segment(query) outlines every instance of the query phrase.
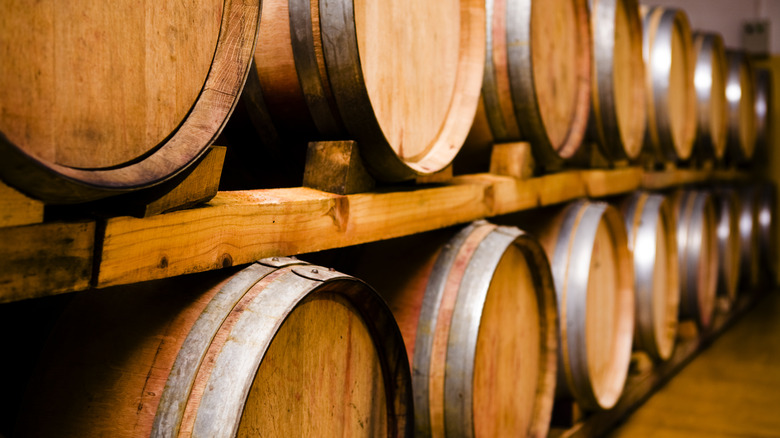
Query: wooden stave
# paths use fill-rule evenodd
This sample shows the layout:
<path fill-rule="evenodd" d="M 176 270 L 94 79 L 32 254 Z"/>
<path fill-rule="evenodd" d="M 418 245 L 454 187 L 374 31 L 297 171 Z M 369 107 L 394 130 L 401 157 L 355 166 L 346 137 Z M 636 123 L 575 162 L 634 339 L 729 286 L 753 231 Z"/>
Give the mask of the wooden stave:
<path fill-rule="evenodd" d="M 514 17 L 519 24 L 506 27 L 506 75 L 511 79 L 509 93 L 504 99 L 511 99 L 511 114 L 504 118 L 498 102 L 501 100 L 491 48 L 487 51 L 486 56 L 481 99 L 494 142 L 502 142 L 520 140 L 527 140 L 531 142 L 535 160 L 544 167 L 557 168 L 567 161 L 584 162 L 586 154 L 585 148 L 581 147 L 585 134 L 590 106 L 591 56 L 590 39 L 590 26 L 586 0 L 574 0 L 578 13 L 577 31 L 580 36 L 578 43 L 585 46 L 579 52 L 580 59 L 576 64 L 579 68 L 575 113 L 565 142 L 557 147 L 552 144 L 545 130 L 536 94 L 531 48 L 531 44 L 510 44 L 511 41 L 531 41 L 531 16 L 532 0 L 507 1 L 505 16 Z M 488 21 L 487 34 L 493 35 L 493 23 Z M 508 124 L 513 127 L 508 129 L 504 126 Z M 493 1 L 487 1 L 492 6 Z M 491 9 L 490 17 L 494 15 Z"/>
<path fill-rule="evenodd" d="M 176 177 L 201 158 L 223 129 L 237 102 L 249 70 L 249 65 L 255 45 L 260 17 L 258 5 L 226 0 L 219 37 L 212 64 L 202 90 L 184 121 L 161 143 L 149 149 L 147 153 L 124 165 L 95 169 L 84 169 L 66 166 L 43 160 L 28 153 L 20 146 L 12 143 L 4 134 L 0 132 L 0 153 L 4 158 L 0 163 L 0 174 L 6 183 L 33 197 L 51 204 L 71 204 L 91 201 L 157 186 Z M 236 44 L 225 40 L 233 39 L 237 36 L 244 45 L 236 50 Z M 241 66 L 237 75 L 231 67 Z"/>
<path fill-rule="evenodd" d="M 241 403 L 245 401 L 249 388 L 276 333 L 296 307 L 312 294 L 320 291 L 333 293 L 335 288 L 344 288 L 342 295 L 361 314 L 374 340 L 374 347 L 383 362 L 384 383 L 388 397 L 388 436 L 411 436 L 413 429 L 411 399 L 411 377 L 402 339 L 389 310 L 379 296 L 363 282 L 352 277 L 292 258 L 279 257 L 262 260 L 230 276 L 211 275 L 206 281 L 207 285 L 216 284 L 219 290 L 205 293 L 208 303 L 202 306 L 202 311 L 192 323 L 167 377 L 162 393 L 145 392 L 137 412 L 157 398 L 158 404 L 146 430 L 136 417 L 135 426 L 129 422 L 130 430 L 120 429 L 122 433 L 134 436 L 177 436 L 181 434 L 203 436 L 235 436 L 243 415 Z M 180 429 L 187 420 L 186 406 L 192 399 L 181 399 L 182 395 L 191 397 L 210 345 L 234 308 L 243 312 L 248 307 L 250 316 L 242 315 L 229 334 L 226 346 L 232 341 L 242 322 L 280 318 L 264 325 L 249 325 L 251 342 L 261 341 L 251 349 L 233 342 L 233 357 L 222 347 L 200 399 L 194 419 L 189 418 L 189 430 Z M 114 403 L 109 408 L 129 410 L 137 405 L 124 406 L 112 400 L 110 394 L 96 396 L 96 403 Z M 263 288 L 249 303 L 242 304 L 255 287 Z M 191 286 L 200 287 L 202 277 L 186 281 Z M 26 420 L 28 425 L 35 420 L 28 411 Z M 254 355 L 256 364 L 247 363 L 246 358 Z M 17 424 L 17 431 L 20 435 L 26 431 Z M 27 396 L 39 398 L 38 392 Z M 70 400 L 54 400 L 65 404 Z M 212 282 L 214 277 L 220 278 L 218 282 Z"/>
<path fill-rule="evenodd" d="M 693 319 L 699 327 L 706 329 L 710 326 L 716 309 L 716 297 L 718 254 L 714 198 L 709 193 L 695 190 L 683 190 L 675 193 L 675 214 L 677 222 L 677 228 L 681 298 L 680 299 L 680 319 Z M 706 239 L 709 252 L 701 255 L 701 239 Z M 702 269 L 706 269 L 706 276 L 704 284 L 699 281 Z M 694 276 L 689 274 L 695 272 Z"/>
<path fill-rule="evenodd" d="M 726 53 L 722 36 L 717 33 L 695 32 L 693 37 L 696 50 L 696 70 L 694 83 L 697 97 L 697 133 L 693 156 L 700 159 L 713 159 L 719 161 L 723 160 L 726 149 L 727 126 L 726 121 L 727 115 L 725 103 Z M 718 108 L 714 105 L 712 95 L 718 92 L 722 98 L 722 108 Z M 723 87 L 717 87 L 712 79 L 716 74 L 720 75 Z M 717 133 L 713 134 L 717 125 L 716 118 L 721 119 L 720 128 Z M 704 79 L 709 79 L 709 88 L 707 84 Z"/>
<path fill-rule="evenodd" d="M 677 331 L 677 319 L 680 296 L 676 231 L 670 199 L 662 195 L 645 192 L 637 192 L 620 203 L 627 229 L 629 246 L 632 251 L 635 277 L 634 286 L 636 296 L 635 305 L 636 309 L 634 339 L 634 349 L 646 351 L 655 361 L 665 361 L 673 354 Z M 655 305 L 653 284 L 657 260 L 657 230 L 662 223 L 668 234 L 660 237 L 666 240 L 666 249 L 668 254 L 666 270 L 667 274 L 667 307 L 658 310 Z M 667 314 L 666 320 L 669 325 L 664 338 L 659 340 L 654 322 L 658 311 Z M 645 256 L 637 258 L 637 254 L 653 254 L 652 259 Z"/>
<path fill-rule="evenodd" d="M 348 138 L 358 142 L 362 159 L 373 176 L 380 181 L 395 182 L 438 172 L 449 165 L 464 142 L 477 107 L 483 68 L 473 61 L 484 56 L 484 3 L 476 0 L 460 0 L 461 24 L 460 44 L 462 49 L 458 63 L 458 75 L 446 119 L 442 123 L 438 136 L 429 145 L 429 150 L 421 157 L 414 157 L 414 161 L 400 158 L 382 131 L 368 95 L 361 66 L 352 1 L 323 2 L 319 5 L 317 31 L 312 31 L 310 2 L 305 0 L 290 1 L 290 30 L 292 37 L 292 60 L 297 70 L 297 90 L 284 102 L 285 106 L 295 105 L 299 110 L 286 116 L 296 120 L 286 120 L 278 114 L 279 106 L 268 105 L 271 119 L 275 120 L 277 126 L 287 124 L 288 130 L 280 129 L 282 135 L 303 135 L 306 139 L 297 142 Z M 310 45 L 315 34 L 329 43 L 320 45 L 323 53 L 317 55 L 317 66 L 312 58 L 317 50 Z M 245 93 L 258 96 L 264 92 L 249 84 Z M 262 105 L 250 105 L 250 112 L 263 111 Z M 268 87 L 274 84 L 264 83 L 260 87 Z M 292 16 L 296 11 L 304 14 Z"/>
<path fill-rule="evenodd" d="M 606 158 L 613 161 L 624 160 L 635 161 L 641 155 L 643 138 L 647 120 L 646 96 L 643 79 L 646 74 L 642 51 L 642 24 L 638 0 L 589 0 L 591 17 L 593 68 L 591 106 L 586 138 L 595 141 Z M 613 70 L 615 63 L 613 49 L 615 42 L 614 24 L 618 1 L 623 5 L 634 32 L 630 36 L 632 46 L 636 46 L 634 59 L 642 73 L 634 77 L 633 100 L 639 114 L 641 128 L 636 136 L 627 142 L 620 130 L 615 99 Z M 639 144 L 635 152 L 628 152 L 628 142 Z M 603 31 L 606 27 L 610 31 Z"/>
<path fill-rule="evenodd" d="M 648 97 L 648 121 L 644 148 L 648 157 L 652 160 L 675 162 L 687 160 L 692 154 L 695 131 L 694 121 L 696 116 L 695 93 L 693 82 L 694 65 L 690 25 L 687 14 L 683 10 L 655 6 L 651 7 L 643 7 L 643 44 L 645 61 L 647 70 Z M 686 91 L 686 120 L 690 122 L 682 144 L 676 144 L 672 130 L 672 122 L 666 109 L 668 102 L 670 62 L 669 68 L 652 61 L 656 56 L 661 56 L 665 53 L 671 53 L 672 37 L 673 28 L 681 32 L 680 38 L 687 54 L 683 54 L 688 77 Z M 663 47 L 659 49 L 656 46 L 657 36 L 653 41 L 652 48 L 650 42 L 651 30 L 660 30 L 662 35 L 661 43 Z M 658 29 L 654 29 L 650 26 L 654 14 L 658 14 L 659 25 Z M 660 74 L 653 74 L 656 67 Z"/>
<path fill-rule="evenodd" d="M 570 297 L 574 295 L 571 290 L 564 291 L 561 285 L 565 283 L 583 288 L 587 288 L 587 278 L 576 278 L 578 273 L 589 272 L 590 254 L 575 258 L 575 272 L 566 279 L 569 241 L 576 237 L 577 241 L 571 243 L 572 247 L 578 246 L 585 253 L 593 247 L 597 227 L 603 219 L 617 242 L 615 250 L 619 255 L 616 259 L 621 265 L 617 270 L 621 315 L 621 326 L 617 336 L 619 345 L 613 349 L 623 354 L 612 365 L 616 370 L 611 375 L 614 379 L 609 398 L 598 400 L 588 382 L 587 359 L 583 357 L 584 342 L 570 342 L 563 338 L 559 339 L 559 354 L 558 375 L 556 395 L 560 398 L 573 398 L 581 408 L 590 411 L 607 410 L 617 402 L 628 374 L 634 326 L 633 266 L 629 253 L 626 228 L 621 215 L 616 208 L 602 202 L 593 202 L 578 199 L 562 209 L 553 209 L 545 213 L 523 216 L 518 220 L 522 227 L 540 240 L 551 262 L 559 309 L 560 336 L 574 332 L 569 326 L 581 327 L 585 320 L 582 310 L 588 308 L 582 301 L 585 294 L 579 293 L 580 301 L 569 300 L 568 304 L 564 304 L 563 296 Z M 570 324 L 560 316 L 565 305 L 567 318 L 579 314 L 575 324 Z M 588 214 L 586 227 L 574 226 L 584 212 Z M 584 337 L 584 330 L 579 330 L 578 334 Z"/>
<path fill-rule="evenodd" d="M 745 165 L 750 163 L 755 151 L 756 131 L 754 83 L 754 67 L 747 54 L 741 51 L 727 50 L 728 68 L 727 85 L 728 133 L 726 157 L 730 165 Z M 746 124 L 742 124 L 742 116 L 744 112 L 750 119 Z"/>
<path fill-rule="evenodd" d="M 739 291 L 738 284 L 740 273 L 740 263 L 739 256 L 740 252 L 739 225 L 740 201 L 736 191 L 729 189 L 716 190 L 718 222 L 717 227 L 718 249 L 718 267 L 717 296 L 723 298 L 730 306 L 735 302 Z"/>

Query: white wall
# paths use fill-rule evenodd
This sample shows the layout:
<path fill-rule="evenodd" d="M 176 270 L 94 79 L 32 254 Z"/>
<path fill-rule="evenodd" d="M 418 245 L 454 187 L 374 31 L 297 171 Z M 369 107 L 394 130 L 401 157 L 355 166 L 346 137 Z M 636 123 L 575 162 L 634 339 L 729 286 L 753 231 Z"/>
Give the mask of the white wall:
<path fill-rule="evenodd" d="M 780 0 L 640 0 L 641 4 L 670 6 L 677 7 L 685 10 L 690 18 L 693 29 L 716 31 L 722 34 L 728 47 L 737 48 L 742 48 L 742 22 L 747 21 L 752 21 L 758 18 L 770 19 L 770 52 L 776 54 L 780 53 Z"/>

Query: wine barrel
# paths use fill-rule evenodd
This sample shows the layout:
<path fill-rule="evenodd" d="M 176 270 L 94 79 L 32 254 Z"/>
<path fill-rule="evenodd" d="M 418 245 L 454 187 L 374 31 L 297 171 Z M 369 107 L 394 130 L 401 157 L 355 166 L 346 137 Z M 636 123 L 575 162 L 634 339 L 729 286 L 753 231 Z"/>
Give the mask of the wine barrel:
<path fill-rule="evenodd" d="M 726 148 L 727 122 L 726 101 L 726 84 L 727 68 L 725 47 L 722 36 L 716 33 L 696 32 L 694 36 L 694 50 L 696 55 L 695 78 L 694 82 L 697 101 L 697 133 L 693 156 L 701 160 L 714 159 L 719 161 L 723 159 Z"/>
<path fill-rule="evenodd" d="M 687 160 L 691 155 L 696 133 L 696 97 L 694 83 L 695 63 L 689 19 L 683 10 L 669 8 L 643 6 L 643 39 L 644 57 L 647 71 L 648 115 L 645 143 L 646 151 L 652 160 L 673 161 Z"/>
<path fill-rule="evenodd" d="M 777 250 L 778 238 L 777 223 L 775 219 L 775 213 L 777 206 L 777 192 L 775 183 L 767 182 L 760 185 L 760 194 L 758 202 L 759 232 L 759 247 L 762 272 L 761 276 L 768 287 L 775 285 L 777 278 Z"/>
<path fill-rule="evenodd" d="M 674 208 L 677 227 L 677 244 L 678 248 L 680 289 L 681 293 L 679 319 L 693 319 L 700 328 L 709 328 L 716 308 L 716 294 L 718 266 L 717 218 L 713 196 L 709 192 L 690 190 L 680 190 L 674 194 Z"/>
<path fill-rule="evenodd" d="M 755 158 L 761 160 L 768 159 L 768 151 L 771 146 L 772 136 L 772 121 L 773 90 L 774 90 L 771 70 L 760 68 L 755 68 L 755 111 L 756 123 Z"/>
<path fill-rule="evenodd" d="M 542 167 L 555 167 L 578 154 L 586 130 L 590 104 L 591 54 L 587 0 L 487 0 L 487 52 L 484 61 L 484 77 L 482 85 L 482 105 L 485 114 L 476 118 L 488 124 L 488 130 L 478 124 L 478 132 L 470 136 L 468 148 L 489 145 L 494 141 L 498 142 L 526 140 L 531 143 L 535 160 Z"/>
<path fill-rule="evenodd" d="M 377 291 L 384 297 L 395 316 L 404 337 L 412 368 L 416 431 L 418 436 L 547 436 L 554 398 L 557 354 L 557 323 L 556 302 L 549 265 L 543 251 L 537 242 L 515 227 L 498 226 L 480 220 L 464 228 L 453 237 L 451 229 L 367 245 L 351 256 L 351 272 L 377 286 Z"/>
<path fill-rule="evenodd" d="M 603 155 L 610 160 L 634 160 L 638 158 L 642 149 L 643 136 L 646 128 L 647 110 L 644 78 L 646 74 L 642 50 L 642 27 L 637 0 L 589 0 L 593 38 L 592 61 L 592 101 L 588 129 L 588 138 L 600 145 Z"/>
<path fill-rule="evenodd" d="M 718 265 L 717 296 L 724 298 L 726 303 L 731 304 L 736 300 L 738 292 L 738 281 L 740 273 L 740 240 L 739 225 L 740 201 L 737 192 L 731 189 L 722 189 L 715 192 L 716 196 L 718 253 Z"/>
<path fill-rule="evenodd" d="M 16 431 L 16 436 L 110 436 L 114 437 L 163 436 L 195 436 L 226 437 L 271 434 L 278 436 L 409 436 L 413 433 L 410 372 L 401 335 L 387 306 L 367 285 L 349 276 L 288 258 L 266 259 L 237 272 L 217 272 L 78 295 L 59 322 L 29 388 Z"/>
<path fill-rule="evenodd" d="M 254 79 L 247 82 L 243 100 L 250 112 L 259 113 L 268 112 L 268 117 L 253 117 L 253 121 L 272 119 L 281 136 L 304 132 L 311 133 L 309 140 L 348 139 L 357 140 L 364 163 L 377 179 L 388 181 L 410 179 L 416 175 L 436 173 L 450 163 L 464 142 L 476 110 L 482 76 L 481 60 L 485 52 L 485 0 L 449 0 L 432 2 L 339 0 L 335 1 L 303 0 L 264 0 L 262 6 L 263 17 L 255 59 Z"/>
<path fill-rule="evenodd" d="M 538 238 L 550 259 L 559 307 L 560 346 L 557 396 L 567 398 L 571 397 L 585 410 L 611 409 L 620 397 L 627 375 L 632 348 L 634 325 L 634 272 L 627 241 L 626 227 L 617 209 L 605 203 L 579 200 L 562 209 L 549 212 L 534 212 L 519 220 L 523 227 Z"/>
<path fill-rule="evenodd" d="M 760 222 L 759 195 L 755 186 L 746 186 L 739 189 L 740 206 L 739 223 L 740 249 L 740 273 L 739 288 L 745 291 L 753 291 L 760 285 L 760 262 L 761 258 L 760 251 L 761 240 L 760 229 Z"/>
<path fill-rule="evenodd" d="M 634 349 L 645 351 L 654 359 L 660 361 L 667 360 L 673 352 L 677 332 L 680 295 L 676 228 L 670 199 L 662 195 L 643 192 L 637 192 L 622 201 L 621 206 L 628 234 L 628 245 L 631 250 L 635 277 L 634 285 L 635 295 L 635 314 Z"/>
<path fill-rule="evenodd" d="M 727 50 L 728 70 L 726 89 L 726 95 L 728 106 L 728 130 L 727 153 L 728 161 L 732 164 L 744 165 L 750 162 L 755 151 L 756 133 L 756 116 L 754 82 L 754 70 L 748 57 L 744 52 Z"/>
<path fill-rule="evenodd" d="M 33 5 L 7 1 L 0 9 L 5 22 L 0 28 L 0 50 L 4 55 L 4 66 L 0 73 L 0 157 L 0 179 L 31 196 L 52 203 L 72 203 L 88 201 L 157 185 L 174 177 L 201 156 L 218 135 L 234 107 L 247 76 L 259 24 L 259 4 L 229 0 L 201 0 L 193 3 L 155 2 L 140 4 L 132 1 L 64 5 L 50 0 Z"/>

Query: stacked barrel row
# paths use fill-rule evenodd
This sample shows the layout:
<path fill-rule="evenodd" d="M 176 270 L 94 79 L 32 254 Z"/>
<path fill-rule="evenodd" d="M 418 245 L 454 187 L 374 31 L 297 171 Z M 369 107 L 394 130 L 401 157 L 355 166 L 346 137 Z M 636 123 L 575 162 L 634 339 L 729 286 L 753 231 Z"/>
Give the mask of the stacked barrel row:
<path fill-rule="evenodd" d="M 503 226 L 480 220 L 459 230 L 448 229 L 345 249 L 329 254 L 309 255 L 351 275 L 293 258 L 269 258 L 247 267 L 80 294 L 74 299 L 51 335 L 25 397 L 15 436 L 301 436 L 316 435 L 385 436 L 546 436 L 555 403 L 575 403 L 587 412 L 610 409 L 619 401 L 627 379 L 632 351 L 644 351 L 657 363 L 672 357 L 679 321 L 692 319 L 702 332 L 710 328 L 717 312 L 726 312 L 740 298 L 736 292 L 756 294 L 772 281 L 775 192 L 764 184 L 656 193 L 640 192 L 607 202 L 581 199 L 566 205 L 495 218 Z"/>
<path fill-rule="evenodd" d="M 193 5 L 170 7 L 129 3 L 121 8 L 97 4 L 85 11 L 43 2 L 32 8 L 13 3 L 5 6 L 0 48 L 8 60 L 0 75 L 0 178 L 28 194 L 51 203 L 76 203 L 161 185 L 191 167 L 223 130 L 230 147 L 224 181 L 238 181 L 243 167 L 257 181 L 277 172 L 281 185 L 300 185 L 307 142 L 319 140 L 356 140 L 362 159 L 377 180 L 393 182 L 438 172 L 457 159 L 464 171 L 484 171 L 494 142 L 530 141 L 539 169 L 557 169 L 564 165 L 587 166 L 596 152 L 610 161 L 656 163 L 714 160 L 725 165 L 748 165 L 756 147 L 765 147 L 769 140 L 768 106 L 771 83 L 768 72 L 755 73 L 746 54 L 726 50 L 718 34 L 692 32 L 683 10 L 639 7 L 636 0 L 503 0 L 371 1 L 267 0 L 255 3 L 226 0 L 202 0 Z M 20 29 L 41 28 L 33 37 L 18 40 Z"/>

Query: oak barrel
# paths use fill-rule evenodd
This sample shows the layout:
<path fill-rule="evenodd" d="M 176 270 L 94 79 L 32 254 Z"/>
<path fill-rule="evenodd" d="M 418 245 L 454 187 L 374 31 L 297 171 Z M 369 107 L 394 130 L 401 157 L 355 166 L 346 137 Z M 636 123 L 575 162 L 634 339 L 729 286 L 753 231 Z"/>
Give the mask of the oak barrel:
<path fill-rule="evenodd" d="M 760 252 L 760 256 L 762 272 L 762 280 L 767 288 L 771 288 L 777 281 L 778 257 L 777 253 L 778 237 L 777 223 L 775 213 L 777 210 L 777 191 L 775 183 L 771 182 L 764 182 L 759 185 L 760 193 L 758 203 Z"/>
<path fill-rule="evenodd" d="M 601 151 L 609 160 L 634 160 L 639 157 L 646 125 L 647 114 L 645 84 L 645 67 L 642 52 L 642 26 L 638 2 L 634 0 L 589 0 L 593 40 L 592 59 L 592 101 L 588 129 L 588 138 L 595 141 L 601 147 Z"/>
<path fill-rule="evenodd" d="M 681 320 L 693 319 L 699 327 L 706 328 L 710 326 L 716 307 L 716 295 L 718 268 L 717 218 L 714 197 L 709 192 L 693 190 L 679 190 L 673 195 L 677 232 L 677 241 L 679 262 L 680 298 L 680 307 L 679 316 Z"/>
<path fill-rule="evenodd" d="M 264 0 L 262 6 L 263 21 L 254 58 L 255 68 L 245 89 L 243 101 L 251 113 L 268 113 L 268 117 L 254 117 L 254 121 L 271 119 L 280 136 L 306 134 L 309 140 L 355 140 L 359 144 L 361 156 L 375 177 L 387 181 L 410 179 L 416 175 L 434 173 L 448 166 L 464 142 L 476 110 L 482 76 L 481 62 L 485 52 L 485 0 L 401 1 L 332 0 Z"/>
<path fill-rule="evenodd" d="M 696 96 L 694 84 L 695 63 L 692 39 L 688 17 L 683 10 L 655 6 L 643 8 L 643 39 L 644 57 L 647 71 L 648 115 L 645 147 L 648 154 L 654 160 L 675 162 L 688 159 L 691 155 L 696 133 Z"/>
<path fill-rule="evenodd" d="M 635 310 L 634 349 L 645 351 L 653 358 L 660 361 L 669 359 L 674 349 L 677 332 L 680 295 L 676 227 L 670 199 L 662 195 L 643 192 L 636 192 L 621 202 L 621 208 L 625 220 L 628 236 L 628 244 L 631 251 L 634 269 Z"/>
<path fill-rule="evenodd" d="M 741 290 L 748 292 L 755 290 L 760 285 L 761 263 L 760 245 L 762 237 L 760 233 L 760 219 L 759 192 L 756 186 L 748 185 L 738 189 L 740 201 L 739 227 L 740 245 L 740 275 L 739 286 Z"/>
<path fill-rule="evenodd" d="M 628 246 L 626 229 L 622 216 L 616 208 L 605 203 L 580 200 L 572 203 L 564 208 L 526 214 L 518 220 L 522 227 L 538 238 L 550 259 L 558 301 L 560 332 L 560 347 L 557 392 L 558 397 L 572 398 L 585 410 L 611 409 L 620 397 L 627 375 L 631 353 L 634 328 L 634 269 Z"/>
<path fill-rule="evenodd" d="M 728 127 L 727 158 L 730 164 L 748 164 L 752 159 L 756 144 L 756 112 L 755 105 L 754 72 L 751 61 L 746 53 L 739 51 L 727 50 L 728 70 L 726 89 L 726 96 L 728 105 Z"/>
<path fill-rule="evenodd" d="M 557 351 L 557 321 L 556 302 L 549 265 L 543 251 L 537 242 L 515 227 L 498 226 L 480 220 L 455 233 L 449 229 L 366 245 L 350 256 L 352 272 L 374 285 L 393 311 L 403 335 L 413 371 L 415 424 L 417 436 L 546 436 L 551 418 L 555 387 Z"/>
<path fill-rule="evenodd" d="M 736 191 L 732 189 L 721 189 L 714 192 L 716 199 L 718 257 L 717 296 L 724 298 L 726 303 L 731 304 L 736 300 L 738 292 L 738 283 L 740 272 L 740 235 L 739 226 L 740 200 Z"/>
<path fill-rule="evenodd" d="M 774 89 L 772 71 L 764 68 L 755 68 L 755 112 L 756 122 L 755 159 L 759 160 L 768 159 L 768 153 L 772 143 L 773 137 L 773 132 L 771 120 L 773 116 L 772 111 Z"/>
<path fill-rule="evenodd" d="M 694 157 L 703 160 L 709 159 L 722 160 L 726 151 L 727 128 L 726 79 L 727 73 L 726 52 L 722 36 L 716 33 L 698 32 L 694 34 L 694 49 L 696 56 L 695 77 L 694 81 L 697 103 L 697 133 L 694 153 Z"/>
<path fill-rule="evenodd" d="M 0 178 L 31 196 L 52 203 L 76 203 L 150 187 L 171 179 L 199 158 L 218 135 L 236 103 L 248 72 L 259 24 L 259 3 L 224 0 L 200 0 L 188 3 L 174 2 L 91 2 L 75 4 L 45 1 L 32 5 L 22 2 L 4 2 L 0 9 L 0 49 L 5 63 L 0 72 L 0 157 Z"/>
<path fill-rule="evenodd" d="M 110 436 L 114 437 L 163 436 L 255 436 L 268 433 L 274 436 L 412 436 L 411 376 L 401 334 L 386 304 L 365 283 L 340 273 L 292 259 L 266 259 L 237 272 L 216 272 L 82 294 L 75 299 L 55 330 L 26 396 L 17 430 L 17 436 Z"/>
<path fill-rule="evenodd" d="M 487 52 L 484 58 L 484 73 L 481 108 L 485 111 L 478 117 L 467 147 L 487 147 L 493 142 L 525 140 L 532 144 L 534 157 L 539 165 L 545 167 L 556 167 L 566 160 L 574 157 L 580 149 L 586 130 L 590 105 L 591 53 L 587 0 L 486 0 L 487 16 Z"/>

